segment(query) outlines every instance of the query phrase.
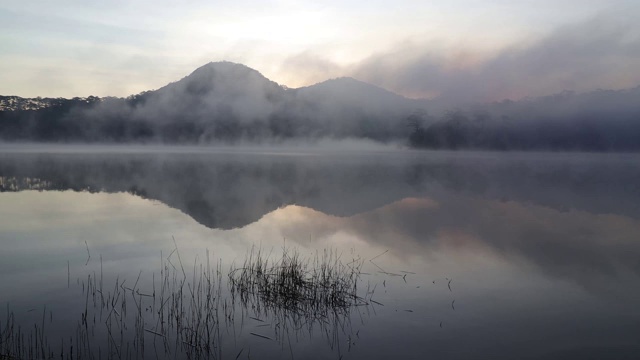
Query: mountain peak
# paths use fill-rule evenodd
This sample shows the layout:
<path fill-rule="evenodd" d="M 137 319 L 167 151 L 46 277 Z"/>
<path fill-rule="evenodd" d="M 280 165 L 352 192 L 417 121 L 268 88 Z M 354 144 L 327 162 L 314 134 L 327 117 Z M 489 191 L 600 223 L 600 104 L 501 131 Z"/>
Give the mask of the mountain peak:
<path fill-rule="evenodd" d="M 200 96 L 210 94 L 236 94 L 252 92 L 276 92 L 282 90 L 278 84 L 270 80 L 254 69 L 242 64 L 226 61 L 210 62 L 196 69 L 192 73 L 180 80 L 170 84 L 162 88 Z"/>
<path fill-rule="evenodd" d="M 300 96 L 319 102 L 326 102 L 330 107 L 336 104 L 341 104 L 345 106 L 370 109 L 372 113 L 386 113 L 389 109 L 401 107 L 407 104 L 409 100 L 400 95 L 379 87 L 356 79 L 351 77 L 340 77 L 332 79 L 310 86 L 298 89 Z"/>
<path fill-rule="evenodd" d="M 218 71 L 242 70 L 250 72 L 258 72 L 258 71 L 247 66 L 243 64 L 227 61 L 218 61 L 214 62 L 212 61 L 197 68 L 194 72 L 203 71 L 209 71 L 213 70 Z"/>
<path fill-rule="evenodd" d="M 312 86 L 337 86 L 335 85 L 344 86 L 355 86 L 371 88 L 377 88 L 383 90 L 385 90 L 376 86 L 356 79 L 352 77 L 336 77 L 338 78 L 329 79 Z"/>
<path fill-rule="evenodd" d="M 346 83 L 357 84 L 365 84 L 370 85 L 352 77 L 348 77 L 344 76 L 343 77 L 339 77 L 331 79 L 324 81 L 324 83 L 334 82 L 335 83 L 343 83 L 348 84 Z"/>
<path fill-rule="evenodd" d="M 238 78 L 238 80 L 247 77 L 258 78 L 270 81 L 259 72 L 256 70 L 242 64 L 226 61 L 222 61 L 218 62 L 210 62 L 196 69 L 189 75 L 185 78 L 200 77 L 205 77 L 209 79 L 212 79 L 216 77 L 225 78 Z"/>
<path fill-rule="evenodd" d="M 385 89 L 372 84 L 361 81 L 351 77 L 339 77 L 333 79 L 327 80 L 311 86 L 304 88 L 304 91 L 318 91 L 327 92 L 339 97 L 348 96 L 346 97 L 351 97 L 355 94 L 360 94 L 360 96 L 379 98 L 384 98 L 398 100 L 407 100 L 402 96 Z"/>

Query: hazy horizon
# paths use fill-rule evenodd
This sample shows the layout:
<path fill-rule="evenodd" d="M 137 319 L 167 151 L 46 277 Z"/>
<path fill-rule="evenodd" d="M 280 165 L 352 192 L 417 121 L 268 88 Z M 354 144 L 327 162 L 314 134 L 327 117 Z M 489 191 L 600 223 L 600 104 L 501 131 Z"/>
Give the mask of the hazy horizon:
<path fill-rule="evenodd" d="M 400 93 L 388 88 L 365 81 L 349 75 L 341 75 L 319 80 L 315 82 L 295 87 L 290 87 L 285 84 L 275 83 L 287 90 L 300 90 L 314 87 L 314 86 L 342 79 L 351 79 L 400 96 L 412 100 L 445 100 L 448 106 L 477 104 L 488 103 L 497 103 L 505 101 L 517 101 L 541 98 L 568 93 L 573 93 L 577 95 L 600 91 L 620 91 L 631 90 L 640 87 L 640 83 L 628 87 L 614 88 L 597 88 L 579 91 L 568 89 L 564 89 L 556 92 L 543 94 L 536 96 L 524 96 L 515 98 L 511 97 L 498 98 L 486 101 L 474 99 L 459 100 L 459 102 L 452 102 L 452 98 L 438 95 L 434 97 L 424 96 L 413 96 Z M 141 94 L 142 93 L 158 90 L 168 85 L 178 82 L 192 74 L 196 70 L 209 64 L 224 63 L 229 63 L 244 66 L 256 71 L 269 80 L 275 82 L 274 80 L 267 77 L 258 70 L 250 67 L 245 64 L 223 59 L 218 61 L 212 61 L 205 63 L 180 77 L 156 88 L 143 90 L 137 93 L 126 94 L 122 95 L 110 95 L 98 96 L 93 94 L 77 95 L 73 97 L 36 95 L 34 96 L 22 96 L 8 93 L 0 95 L 10 97 L 15 96 L 27 99 L 44 98 L 59 98 L 70 99 L 75 97 L 84 98 L 95 96 L 103 98 L 124 98 Z"/>

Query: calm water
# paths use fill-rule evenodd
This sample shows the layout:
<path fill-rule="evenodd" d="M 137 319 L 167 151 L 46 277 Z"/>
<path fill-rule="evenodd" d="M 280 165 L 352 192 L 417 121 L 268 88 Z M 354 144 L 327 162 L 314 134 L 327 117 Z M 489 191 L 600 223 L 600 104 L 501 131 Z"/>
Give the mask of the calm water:
<path fill-rule="evenodd" d="M 183 352 L 166 354 L 151 313 L 158 312 L 149 294 L 157 292 L 164 275 L 185 274 L 192 286 L 198 282 L 195 275 L 208 263 L 220 273 L 214 351 L 209 358 L 295 358 L 574 359 L 640 359 L 640 156 L 612 154 L 522 154 L 386 151 L 317 151 L 274 149 L 262 154 L 255 149 L 157 148 L 34 148 L 0 147 L 0 303 L 7 309 L 0 312 L 0 325 L 6 340 L 9 320 L 25 334 L 52 347 L 88 343 L 96 352 L 85 357 L 107 358 L 108 347 L 120 349 L 111 358 L 144 357 L 130 350 L 144 341 L 146 358 L 185 357 Z M 232 302 L 226 281 L 229 268 L 242 263 L 253 246 L 277 259 L 283 248 L 297 250 L 304 259 L 328 249 L 337 253 L 344 264 L 357 259 L 363 264 L 358 287 L 370 303 L 315 321 Z M 115 315 L 95 304 L 93 287 L 127 302 L 128 313 L 142 312 L 142 324 L 130 324 L 123 334 L 109 334 L 108 315 Z M 140 330 L 137 343 L 130 333 Z"/>

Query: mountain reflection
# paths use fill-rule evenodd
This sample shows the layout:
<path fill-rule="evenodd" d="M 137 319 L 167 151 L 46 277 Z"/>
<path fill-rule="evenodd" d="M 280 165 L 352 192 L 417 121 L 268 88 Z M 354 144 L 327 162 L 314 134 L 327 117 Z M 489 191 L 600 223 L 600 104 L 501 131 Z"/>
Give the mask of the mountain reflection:
<path fill-rule="evenodd" d="M 583 287 L 595 291 L 605 291 L 614 294 L 621 292 L 628 293 L 629 289 L 620 287 L 620 283 L 612 284 L 608 280 L 631 272 L 635 278 L 640 274 L 640 243 L 636 237 L 640 232 L 640 222 L 618 215 L 595 215 L 581 211 L 561 212 L 548 208 L 509 202 L 452 196 L 445 202 L 437 202 L 430 199 L 418 199 L 408 198 L 372 211 L 347 218 L 329 216 L 307 208 L 289 207 L 278 211 L 282 220 L 283 233 L 287 238 L 298 239 L 326 237 L 337 231 L 342 231 L 381 247 L 401 249 L 398 253 L 408 256 L 412 254 L 427 254 L 452 248 L 459 252 L 472 251 L 536 266 L 540 272 L 574 282 Z"/>
<path fill-rule="evenodd" d="M 103 192 L 127 192 L 143 197 L 157 200 L 182 211 L 209 228 L 228 229 L 245 226 L 280 208 L 286 219 L 282 225 L 291 238 L 306 239 L 311 233 L 316 238 L 339 229 L 384 246 L 427 251 L 434 247 L 453 246 L 485 248 L 492 252 L 525 259 L 551 275 L 569 278 L 586 287 L 599 287 L 606 283 L 598 280 L 625 270 L 640 273 L 640 250 L 636 235 L 640 233 L 640 187 L 632 180 L 640 178 L 640 167 L 630 165 L 636 158 L 601 156 L 586 158 L 579 155 L 529 155 L 388 153 L 372 155 L 354 154 L 340 157 L 308 153 L 301 156 L 213 153 L 202 154 L 66 154 L 5 154 L 0 157 L 0 191 L 18 191 L 28 189 Z"/>
<path fill-rule="evenodd" d="M 446 197 L 452 194 L 479 196 L 491 199 L 535 204 L 562 211 L 573 209 L 599 214 L 617 214 L 640 219 L 640 187 L 637 183 L 640 173 L 635 157 L 600 155 L 526 155 L 410 153 L 356 154 L 342 156 L 307 154 L 300 156 L 214 153 L 202 154 L 17 154 L 0 154 L 0 191 L 17 191 L 29 189 L 116 192 L 127 192 L 147 198 L 158 200 L 183 211 L 207 227 L 225 229 L 245 226 L 277 208 L 288 205 L 302 205 L 331 215 L 347 216 L 369 211 L 408 197 Z"/>

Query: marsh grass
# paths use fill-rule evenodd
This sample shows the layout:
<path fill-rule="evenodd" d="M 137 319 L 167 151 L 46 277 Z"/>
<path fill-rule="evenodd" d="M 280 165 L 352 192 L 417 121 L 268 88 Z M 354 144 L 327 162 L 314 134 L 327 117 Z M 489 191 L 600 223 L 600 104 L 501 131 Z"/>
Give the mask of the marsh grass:
<path fill-rule="evenodd" d="M 59 324 L 57 329 L 45 325 L 46 306 L 43 312 L 43 320 L 30 326 L 23 326 L 16 313 L 7 308 L 5 319 L 0 328 L 0 359 L 125 359 L 166 358 L 217 359 L 221 358 L 220 335 L 220 302 L 222 271 L 219 264 L 212 267 L 207 250 L 205 262 L 195 261 L 187 273 L 176 247 L 167 258 L 161 256 L 161 268 L 159 274 L 153 272 L 145 290 L 140 285 L 142 270 L 132 282 L 116 277 L 112 286 L 104 287 L 103 274 L 88 274 L 86 278 L 76 280 L 77 287 L 72 291 L 82 291 L 73 300 L 80 315 L 71 331 L 53 341 L 58 330 L 69 324 Z M 64 323 L 73 322 L 73 319 L 64 319 Z"/>
<path fill-rule="evenodd" d="M 229 271 L 229 285 L 232 301 L 241 303 L 240 310 L 246 316 L 261 324 L 255 326 L 261 330 L 268 326 L 274 339 L 258 333 L 251 333 L 251 335 L 269 340 L 279 341 L 285 350 L 289 350 L 293 359 L 290 336 L 294 334 L 296 339 L 303 338 L 306 332 L 309 339 L 321 335 L 332 350 L 337 350 L 340 357 L 345 349 L 349 351 L 353 343 L 354 331 L 351 320 L 353 309 L 362 308 L 368 312 L 374 291 L 368 286 L 364 289 L 360 289 L 363 260 L 352 252 L 349 261 L 342 261 L 346 256 L 335 250 L 326 250 L 314 253 L 307 257 L 300 256 L 299 250 L 283 247 L 279 256 L 273 257 L 273 251 L 266 255 L 260 248 L 252 247 L 246 256 L 242 266 L 232 265 Z M 270 319 L 270 324 L 263 324 L 263 319 Z M 358 315 L 362 318 L 362 313 L 357 311 Z"/>
<path fill-rule="evenodd" d="M 251 303 L 296 313 L 308 314 L 323 317 L 328 313 L 347 309 L 354 306 L 367 305 L 369 301 L 358 295 L 358 286 L 363 260 L 355 257 L 345 264 L 336 250 L 325 250 L 320 253 L 316 252 L 313 257 L 303 258 L 297 250 L 284 248 L 280 258 L 271 260 L 259 249 L 253 247 L 245 258 L 244 264 L 240 267 L 232 266 L 229 272 L 229 282 L 232 296 L 238 296 L 243 303 Z"/>
<path fill-rule="evenodd" d="M 163 358 L 222 359 L 223 334 L 235 336 L 236 311 L 241 311 L 243 321 L 251 318 L 265 323 L 250 334 L 258 341 L 280 340 L 284 346 L 285 338 L 292 353 L 290 335 L 305 330 L 310 334 L 317 329 L 324 333 L 331 347 L 339 346 L 339 336 L 351 332 L 350 311 L 356 307 L 370 305 L 372 292 L 368 288 L 364 296 L 357 295 L 363 261 L 352 254 L 350 261 L 343 263 L 340 254 L 333 250 L 317 251 L 313 257 L 303 258 L 296 249 L 283 248 L 281 257 L 272 260 L 255 247 L 250 250 L 241 267 L 232 266 L 228 274 L 227 289 L 223 287 L 223 272 L 220 262 L 212 265 L 208 250 L 204 261 L 194 260 L 192 265 L 184 266 L 177 246 L 168 256 L 160 256 L 161 271 L 144 275 L 141 270 L 132 282 L 116 276 L 111 286 L 105 286 L 101 256 L 99 274 L 89 273 L 82 279 L 78 278 L 73 286 L 68 265 L 65 291 L 75 291 L 74 299 L 79 319 L 63 318 L 64 325 L 53 323 L 53 312 L 44 305 L 41 316 L 31 313 L 34 323 L 25 326 L 24 314 L 13 313 L 7 305 L 6 315 L 0 317 L 0 360 L 17 359 L 159 359 Z M 58 333 L 64 326 L 69 331 Z M 268 334 L 261 333 L 268 329 L 272 332 Z"/>

